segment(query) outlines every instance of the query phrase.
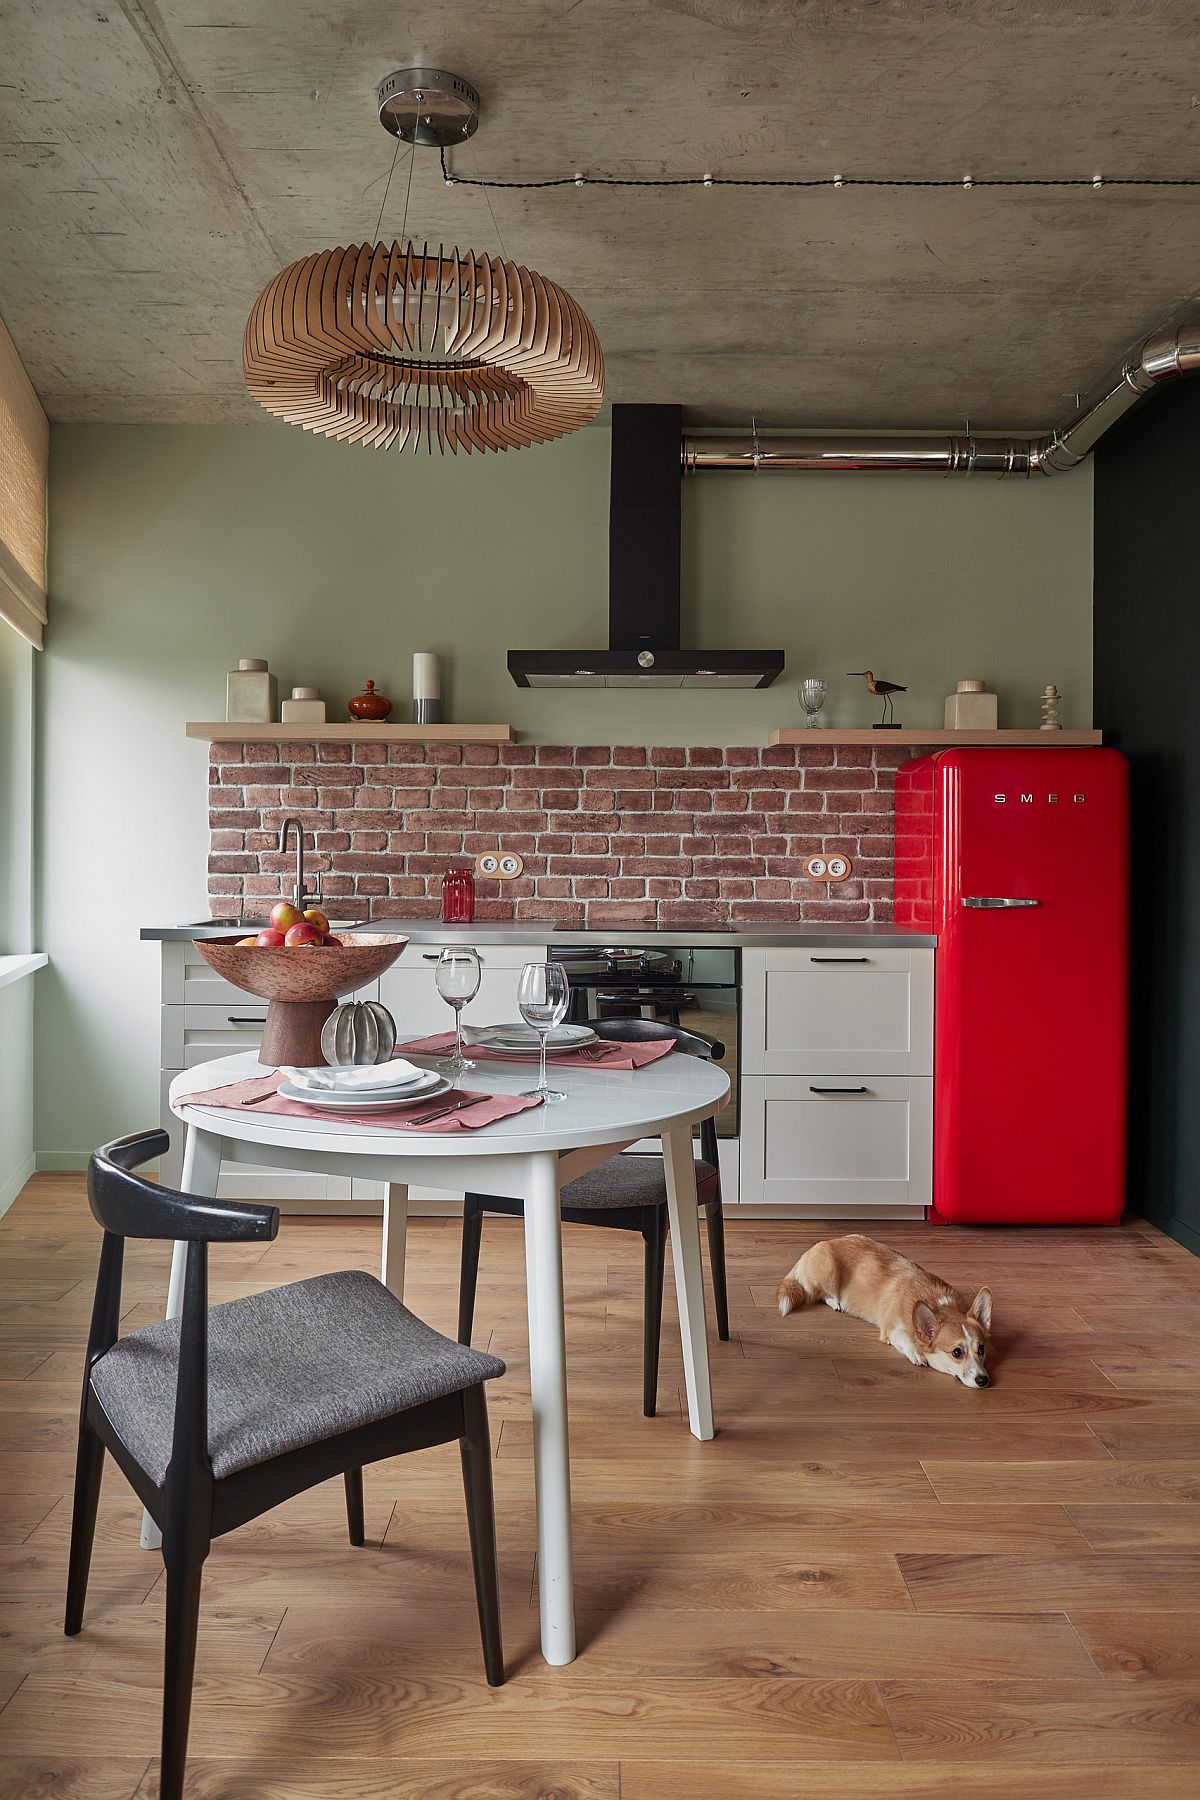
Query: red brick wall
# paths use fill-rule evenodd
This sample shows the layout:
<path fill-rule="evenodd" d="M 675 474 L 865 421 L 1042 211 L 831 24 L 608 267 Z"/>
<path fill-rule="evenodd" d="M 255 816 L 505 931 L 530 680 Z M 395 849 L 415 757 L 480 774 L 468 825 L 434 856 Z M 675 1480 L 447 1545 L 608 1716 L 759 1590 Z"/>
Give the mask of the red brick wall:
<path fill-rule="evenodd" d="M 209 896 L 213 912 L 256 911 L 290 889 L 293 858 L 276 850 L 281 819 L 293 813 L 314 837 L 324 893 L 337 909 L 369 901 L 371 917 L 438 915 L 443 871 L 499 844 L 523 855 L 526 873 L 514 882 L 477 882 L 477 918 L 550 920 L 559 925 L 720 925 L 731 919 L 886 921 L 892 916 L 893 771 L 915 751 L 892 748 L 711 748 L 526 745 L 314 744 L 302 740 L 281 744 L 214 744 L 211 748 Z M 837 850 L 853 859 L 852 877 L 838 884 L 815 882 L 803 875 L 807 856 Z"/>

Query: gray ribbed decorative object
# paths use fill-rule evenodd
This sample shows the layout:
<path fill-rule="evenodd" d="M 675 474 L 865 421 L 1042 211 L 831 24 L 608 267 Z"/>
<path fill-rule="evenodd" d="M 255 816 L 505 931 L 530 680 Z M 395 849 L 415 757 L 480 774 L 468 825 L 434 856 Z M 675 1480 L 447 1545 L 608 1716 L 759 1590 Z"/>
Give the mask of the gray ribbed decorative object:
<path fill-rule="evenodd" d="M 375 1001 L 343 1003 L 332 1012 L 322 1028 L 321 1048 L 327 1064 L 333 1066 L 378 1064 L 390 1059 L 396 1043 L 396 1027 L 393 1017 L 384 1006 Z"/>

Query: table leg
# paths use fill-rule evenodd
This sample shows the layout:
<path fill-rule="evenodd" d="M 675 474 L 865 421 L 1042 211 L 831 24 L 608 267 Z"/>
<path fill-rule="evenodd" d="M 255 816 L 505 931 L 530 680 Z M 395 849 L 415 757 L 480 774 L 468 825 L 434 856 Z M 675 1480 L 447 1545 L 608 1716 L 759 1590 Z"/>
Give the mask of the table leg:
<path fill-rule="evenodd" d="M 549 1153 L 532 1156 L 524 1212 L 537 1522 L 539 1598 L 543 1656 L 552 1666 L 569 1664 L 575 1657 L 571 1512 L 561 1228 L 557 1154 Z"/>
<path fill-rule="evenodd" d="M 396 1299 L 404 1301 L 406 1239 L 409 1197 L 407 1184 L 387 1183 L 384 1188 L 381 1280 Z"/>
<path fill-rule="evenodd" d="M 693 1143 L 689 1126 L 662 1135 L 672 1253 L 679 1315 L 690 1426 L 694 1435 L 701 1440 L 712 1439 L 714 1432 L 704 1301 Z"/>
<path fill-rule="evenodd" d="M 221 1141 L 219 1137 L 187 1126 L 180 1192 L 210 1199 L 216 1195 L 221 1165 Z M 182 1310 L 187 1245 L 176 1240 L 173 1250 L 165 1317 L 171 1319 L 178 1317 Z M 143 1511 L 140 1541 L 142 1548 L 152 1550 L 161 1548 L 161 1532 L 147 1511 Z"/>

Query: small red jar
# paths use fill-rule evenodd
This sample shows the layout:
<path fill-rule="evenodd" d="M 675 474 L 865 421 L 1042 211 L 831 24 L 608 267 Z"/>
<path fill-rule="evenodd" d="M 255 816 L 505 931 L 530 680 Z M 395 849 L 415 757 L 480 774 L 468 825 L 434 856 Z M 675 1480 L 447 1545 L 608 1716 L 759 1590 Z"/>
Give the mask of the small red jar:
<path fill-rule="evenodd" d="M 442 886 L 441 919 L 444 923 L 471 923 L 474 918 L 475 896 L 475 885 L 473 873 L 469 868 L 450 869 L 443 877 Z"/>

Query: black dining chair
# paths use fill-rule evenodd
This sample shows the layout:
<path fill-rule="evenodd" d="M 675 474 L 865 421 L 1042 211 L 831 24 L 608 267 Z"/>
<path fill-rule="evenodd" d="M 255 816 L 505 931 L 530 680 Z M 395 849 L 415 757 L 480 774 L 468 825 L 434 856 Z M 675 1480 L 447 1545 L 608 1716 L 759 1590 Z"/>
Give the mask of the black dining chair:
<path fill-rule="evenodd" d="M 67 1635 L 81 1631 L 105 1451 L 111 1455 L 160 1529 L 167 1581 L 160 1800 L 179 1800 L 183 1787 L 203 1565 L 213 1540 L 324 1480 L 344 1476 L 350 1543 L 364 1544 L 363 1465 L 455 1439 L 460 1443 L 469 1534 L 487 1682 L 499 1686 L 504 1679 L 485 1382 L 505 1372 L 503 1362 L 445 1339 L 406 1309 L 382 1284 L 360 1270 L 328 1274 L 210 1308 L 207 1301 L 208 1244 L 265 1242 L 278 1235 L 279 1209 L 189 1196 L 149 1182 L 131 1171 L 168 1151 L 168 1134 L 155 1129 L 108 1144 L 89 1159 L 88 1198 L 103 1235 L 83 1386 L 65 1620 Z M 182 1316 L 118 1337 L 125 1238 L 187 1241 Z"/>
<path fill-rule="evenodd" d="M 652 1418 L 656 1412 L 667 1230 L 666 1183 L 660 1155 L 621 1153 L 567 1184 L 561 1192 L 561 1216 L 564 1222 L 640 1232 L 645 1242 L 644 1276 L 643 1413 Z M 715 1122 L 709 1117 L 700 1125 L 700 1154 L 695 1163 L 699 1205 L 705 1214 L 717 1331 L 722 1342 L 729 1339 L 723 1210 Z M 463 1346 L 471 1343 L 483 1222 L 486 1213 L 523 1216 L 523 1200 L 468 1192 L 465 1196 L 460 1271 L 458 1337 Z M 678 1051 L 707 1059 L 720 1059 L 726 1051 L 722 1042 L 693 1030 L 639 1018 L 592 1020 L 597 1036 L 606 1041 L 633 1043 L 672 1041 Z"/>

